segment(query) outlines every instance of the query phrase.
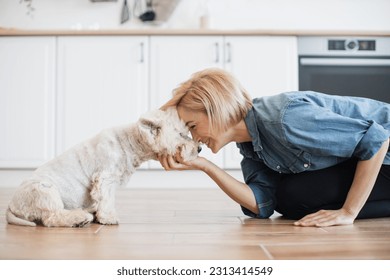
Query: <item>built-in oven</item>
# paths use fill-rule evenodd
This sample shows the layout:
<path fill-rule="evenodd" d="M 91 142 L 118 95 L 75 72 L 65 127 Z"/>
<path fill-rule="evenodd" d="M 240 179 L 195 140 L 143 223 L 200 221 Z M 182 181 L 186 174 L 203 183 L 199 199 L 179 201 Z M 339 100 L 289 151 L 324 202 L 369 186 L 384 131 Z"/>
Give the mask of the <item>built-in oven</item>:
<path fill-rule="evenodd" d="M 299 90 L 312 90 L 330 94 L 366 97 L 390 103 L 390 38 L 386 37 L 373 38 L 371 37 L 362 38 L 320 37 L 313 37 L 298 37 L 299 71 Z"/>

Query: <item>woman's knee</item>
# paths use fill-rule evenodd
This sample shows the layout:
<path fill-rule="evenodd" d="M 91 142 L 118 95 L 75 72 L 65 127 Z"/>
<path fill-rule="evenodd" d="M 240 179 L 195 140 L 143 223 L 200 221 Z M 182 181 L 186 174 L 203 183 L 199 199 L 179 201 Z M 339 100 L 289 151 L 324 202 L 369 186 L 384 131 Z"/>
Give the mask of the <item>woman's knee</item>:
<path fill-rule="evenodd" d="M 277 200 L 277 206 L 276 211 L 288 218 L 299 219 L 308 213 L 309 209 L 308 210 L 307 204 L 304 203 L 305 197 L 300 194 L 293 186 L 287 184 L 279 187 L 276 194 Z"/>

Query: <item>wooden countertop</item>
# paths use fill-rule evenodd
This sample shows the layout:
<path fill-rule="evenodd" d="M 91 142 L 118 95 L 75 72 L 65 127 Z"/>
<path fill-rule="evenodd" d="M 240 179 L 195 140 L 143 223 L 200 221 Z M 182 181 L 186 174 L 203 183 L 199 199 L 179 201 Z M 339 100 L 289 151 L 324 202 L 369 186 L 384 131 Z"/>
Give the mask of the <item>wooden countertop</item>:
<path fill-rule="evenodd" d="M 236 30 L 210 29 L 179 29 L 157 28 L 122 29 L 81 30 L 25 30 L 9 28 L 0 28 L 0 36 L 71 36 L 112 35 L 257 35 L 270 36 L 274 35 L 297 36 L 390 36 L 390 30 L 386 31 L 381 30 L 373 31 L 345 30 L 286 30 L 270 29 Z"/>

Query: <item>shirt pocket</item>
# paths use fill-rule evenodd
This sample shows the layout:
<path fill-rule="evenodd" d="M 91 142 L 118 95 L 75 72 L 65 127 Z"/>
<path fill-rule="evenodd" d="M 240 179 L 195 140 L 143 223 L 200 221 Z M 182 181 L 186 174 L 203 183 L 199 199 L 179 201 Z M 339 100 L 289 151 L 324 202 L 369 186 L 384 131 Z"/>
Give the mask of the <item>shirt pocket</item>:
<path fill-rule="evenodd" d="M 291 172 L 296 173 L 304 172 L 305 171 L 310 170 L 311 164 L 311 154 L 303 151 L 302 151 L 296 156 L 295 161 L 294 161 L 290 164 L 289 169 Z"/>
<path fill-rule="evenodd" d="M 272 155 L 267 153 L 266 150 L 263 150 L 262 153 L 258 152 L 258 157 L 263 161 L 265 165 L 274 171 L 278 172 L 279 173 L 284 173 L 286 174 L 291 173 L 290 169 L 287 167 L 290 165 L 286 164 L 289 162 L 283 154 L 277 154 Z"/>

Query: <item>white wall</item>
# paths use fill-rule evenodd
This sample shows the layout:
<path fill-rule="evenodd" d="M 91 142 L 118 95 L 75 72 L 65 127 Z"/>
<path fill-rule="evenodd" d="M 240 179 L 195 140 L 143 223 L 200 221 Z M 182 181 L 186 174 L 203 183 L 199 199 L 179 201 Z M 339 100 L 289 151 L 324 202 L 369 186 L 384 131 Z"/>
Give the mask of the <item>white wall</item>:
<path fill-rule="evenodd" d="M 199 16 L 203 13 L 202 3 L 207 2 L 210 19 L 210 28 L 225 29 L 250 29 L 321 30 L 335 30 L 390 31 L 390 0 L 384 0 L 182 0 L 168 22 L 162 26 L 170 28 L 199 28 Z M 93 3 L 88 0 L 31 0 L 35 10 L 31 16 L 26 14 L 27 10 L 25 2 L 20 4 L 20 0 L 0 0 L 0 27 L 9 27 L 27 29 L 97 29 L 138 28 L 143 26 L 140 22 L 134 19 L 121 26 L 119 22 L 121 8 L 123 1 L 100 3 Z M 131 6 L 134 0 L 129 0 Z"/>

